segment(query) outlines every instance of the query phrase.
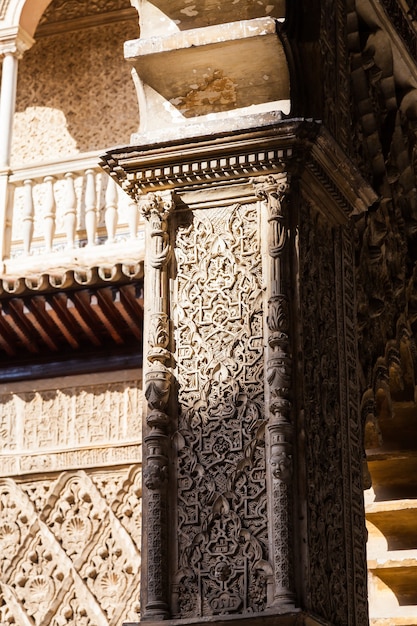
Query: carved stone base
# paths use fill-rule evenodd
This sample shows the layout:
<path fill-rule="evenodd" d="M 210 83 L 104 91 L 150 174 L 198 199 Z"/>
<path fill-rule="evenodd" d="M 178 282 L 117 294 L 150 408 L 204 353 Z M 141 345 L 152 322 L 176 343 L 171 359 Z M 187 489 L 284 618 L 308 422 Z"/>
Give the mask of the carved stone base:
<path fill-rule="evenodd" d="M 332 626 L 330 622 L 323 621 L 315 617 L 304 612 L 293 612 L 280 615 L 272 614 L 254 615 L 236 618 L 235 616 L 215 616 L 208 618 L 202 618 L 198 620 L 168 620 L 157 622 L 152 622 L 152 626 L 184 626 L 185 623 L 188 626 L 203 626 L 214 623 L 218 626 Z M 126 622 L 122 626 L 140 626 L 150 622 L 143 620 L 139 622 Z"/>

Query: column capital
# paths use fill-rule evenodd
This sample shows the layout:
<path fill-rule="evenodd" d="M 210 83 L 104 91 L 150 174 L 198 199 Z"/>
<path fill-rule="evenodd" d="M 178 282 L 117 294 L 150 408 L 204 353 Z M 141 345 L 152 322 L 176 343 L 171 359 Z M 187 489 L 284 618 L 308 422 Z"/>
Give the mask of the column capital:
<path fill-rule="evenodd" d="M 255 191 L 258 198 L 266 201 L 273 206 L 278 204 L 280 213 L 280 205 L 281 201 L 287 193 L 289 189 L 290 174 L 284 171 L 283 172 L 272 174 L 265 176 L 254 177 L 252 180 L 252 184 L 254 185 Z"/>
<path fill-rule="evenodd" d="M 165 190 L 158 193 L 150 192 L 139 197 L 139 207 L 141 213 L 146 220 L 150 220 L 152 216 L 157 216 L 162 221 L 167 219 L 174 207 L 174 202 L 172 196 L 172 192 L 169 190 Z"/>
<path fill-rule="evenodd" d="M 10 27 L 0 30 L 0 58 L 10 54 L 20 59 L 23 55 L 25 51 L 29 49 L 34 44 L 34 40 L 24 29 L 19 26 L 15 27 Z"/>

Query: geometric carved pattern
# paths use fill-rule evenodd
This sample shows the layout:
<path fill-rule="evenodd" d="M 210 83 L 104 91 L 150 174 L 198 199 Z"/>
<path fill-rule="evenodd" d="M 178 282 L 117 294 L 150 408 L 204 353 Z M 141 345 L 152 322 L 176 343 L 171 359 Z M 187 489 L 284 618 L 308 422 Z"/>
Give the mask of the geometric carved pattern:
<path fill-rule="evenodd" d="M 44 479 L 18 483 L 11 479 L 1 479 L 0 484 L 0 623 L 4 626 L 15 624 L 27 626 L 108 626 L 119 624 L 124 617 L 137 622 L 139 613 L 138 590 L 140 582 L 140 554 L 141 474 L 139 465 L 121 470 L 64 472 L 57 478 Z M 99 490 L 113 484 L 114 490 L 106 490 L 107 500 Z"/>
<path fill-rule="evenodd" d="M 368 624 L 366 592 L 365 534 L 361 477 L 361 442 L 358 404 L 357 361 L 357 346 L 354 321 L 353 247 L 349 241 L 351 234 L 331 225 L 320 213 L 304 204 L 300 237 L 301 265 L 301 302 L 305 315 L 303 323 L 305 454 L 307 489 L 307 514 L 309 561 L 308 604 L 321 616 L 337 626 Z M 337 474 L 339 478 L 336 485 L 334 479 Z"/>
<path fill-rule="evenodd" d="M 176 260 L 178 293 L 175 319 L 180 410 L 179 427 L 174 439 L 177 455 L 178 498 L 177 503 L 177 545 L 178 559 L 173 602 L 173 614 L 184 617 L 264 610 L 266 604 L 267 583 L 272 573 L 268 558 L 264 435 L 265 423 L 263 399 L 264 381 L 263 330 L 263 296 L 258 204 L 251 203 L 216 209 L 197 210 L 180 216 L 176 232 Z"/>
<path fill-rule="evenodd" d="M 306 453 L 309 527 L 310 571 L 311 580 L 310 601 L 320 615 L 329 619 L 336 624 L 346 624 L 347 588 L 339 584 L 346 576 L 344 517 L 341 484 L 335 487 L 334 476 L 341 474 L 340 460 L 341 439 L 340 426 L 339 372 L 339 360 L 336 332 L 336 310 L 334 298 L 335 282 L 333 235 L 331 226 L 317 213 L 312 217 L 305 212 L 302 233 L 302 303 L 307 316 L 304 322 L 304 367 L 306 422 Z M 317 244 L 324 241 L 329 243 L 326 247 Z"/>

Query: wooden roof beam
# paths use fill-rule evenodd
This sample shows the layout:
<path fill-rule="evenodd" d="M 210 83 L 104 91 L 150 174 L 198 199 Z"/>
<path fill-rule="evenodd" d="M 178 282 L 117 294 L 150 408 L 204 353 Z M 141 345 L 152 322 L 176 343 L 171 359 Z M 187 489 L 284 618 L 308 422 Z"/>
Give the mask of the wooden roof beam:
<path fill-rule="evenodd" d="M 94 320 L 91 319 L 91 312 L 84 301 L 85 294 L 88 298 L 88 295 L 84 291 L 68 294 L 66 308 L 80 326 L 85 334 L 91 342 L 91 343 L 97 347 L 102 346 L 102 342 L 97 335 L 96 331 L 94 329 Z"/>
<path fill-rule="evenodd" d="M 19 339 L 28 350 L 30 352 L 34 354 L 38 354 L 40 350 L 25 322 L 21 317 L 19 312 L 12 308 L 10 302 L 1 302 L 1 316 L 3 321 Z"/>
<path fill-rule="evenodd" d="M 55 351 L 59 350 L 57 343 L 53 340 L 48 321 L 46 317 L 42 317 L 37 308 L 33 304 L 31 300 L 26 303 L 19 299 L 14 299 L 9 302 L 15 310 L 20 311 L 30 325 L 32 325 L 35 330 L 50 350 Z"/>
<path fill-rule="evenodd" d="M 142 339 L 142 332 L 140 324 L 142 317 L 137 316 L 133 310 L 128 299 L 127 299 L 119 289 L 115 289 L 113 292 L 113 303 L 116 308 L 118 312 L 123 318 L 131 331 L 140 342 Z"/>
<path fill-rule="evenodd" d="M 120 291 L 124 298 L 129 301 L 134 310 L 138 312 L 142 320 L 143 316 L 144 302 L 143 291 L 143 287 L 138 286 L 140 285 L 128 284 L 120 287 Z M 140 297 L 136 296 L 140 287 Z"/>
<path fill-rule="evenodd" d="M 81 346 L 75 336 L 73 320 L 67 319 L 69 315 L 64 304 L 58 299 L 57 295 L 56 295 L 46 297 L 45 310 L 47 314 L 59 329 L 71 347 L 77 349 Z"/>
<path fill-rule="evenodd" d="M 113 319 L 115 307 L 111 307 L 103 295 L 104 289 L 91 294 L 90 299 L 91 304 L 94 308 L 94 311 L 108 331 L 115 342 L 120 345 L 124 344 L 124 340 L 123 338 L 117 329 Z M 113 313 L 110 309 L 113 308 Z M 110 302 L 111 300 L 111 293 L 110 295 Z"/>
<path fill-rule="evenodd" d="M 16 351 L 14 347 L 15 342 L 10 336 L 10 330 L 6 326 L 4 320 L 0 317 L 0 347 L 10 356 L 16 356 Z"/>

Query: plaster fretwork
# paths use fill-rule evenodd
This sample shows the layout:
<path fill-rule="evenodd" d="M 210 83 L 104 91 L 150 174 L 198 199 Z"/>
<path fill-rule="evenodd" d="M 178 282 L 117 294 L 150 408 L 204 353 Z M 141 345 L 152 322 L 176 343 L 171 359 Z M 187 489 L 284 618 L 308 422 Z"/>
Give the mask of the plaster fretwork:
<path fill-rule="evenodd" d="M 138 29 L 135 19 L 42 37 L 23 57 L 20 63 L 17 89 L 16 112 L 14 119 L 12 154 L 12 164 L 25 163 L 62 159 L 78 153 L 101 149 L 105 146 L 128 141 L 131 133 L 137 131 L 137 102 L 128 67 L 122 57 L 122 44 L 126 37 L 136 37 Z"/>
<path fill-rule="evenodd" d="M 147 525 L 150 536 L 146 570 L 147 599 L 145 609 L 145 616 L 155 618 L 165 618 L 168 614 L 167 579 L 167 516 L 168 440 L 169 411 L 168 407 L 171 391 L 172 374 L 170 369 L 172 358 L 169 351 L 170 335 L 168 288 L 168 268 L 171 252 L 168 229 L 168 217 L 174 206 L 170 192 L 159 194 L 150 193 L 140 198 L 140 207 L 146 223 L 148 241 L 150 246 L 147 269 L 149 312 L 147 367 L 145 378 L 145 395 L 148 406 L 148 413 L 146 418 L 147 430 L 144 440 L 146 447 L 147 463 L 144 472 L 144 483 L 147 489 L 146 495 L 147 507 Z"/>
<path fill-rule="evenodd" d="M 0 433 L 2 444 L 0 464 L 3 476 L 0 480 L 0 623 L 4 626 L 116 626 L 124 619 L 137 620 L 140 608 L 137 591 L 140 581 L 141 553 L 141 437 L 137 427 L 141 409 L 141 394 L 137 380 L 128 379 L 126 374 L 112 373 L 92 376 L 90 385 L 83 384 L 81 377 L 69 377 L 54 380 L 15 383 L 12 390 L 5 384 L 0 390 Z M 135 453 L 130 459 L 125 446 L 117 461 L 106 453 L 136 438 Z"/>
<path fill-rule="evenodd" d="M 178 555 L 173 602 L 175 614 L 180 617 L 190 617 L 263 611 L 271 600 L 272 582 L 266 514 L 267 506 L 265 468 L 263 377 L 263 313 L 261 247 L 259 227 L 260 211 L 254 202 L 196 211 L 181 215 L 176 230 L 175 249 L 177 270 L 176 347 L 180 413 L 178 431 L 174 437 L 178 475 L 176 551 Z"/>
<path fill-rule="evenodd" d="M 129 466 L 122 469 L 66 472 L 59 475 L 23 481 L 7 478 L 0 480 L 1 521 L 0 530 L 0 621 L 3 626 L 35 624 L 39 626 L 108 626 L 118 624 L 128 613 L 131 619 L 137 618 L 139 607 L 136 591 L 140 581 L 140 554 L 141 474 L 139 466 Z"/>
<path fill-rule="evenodd" d="M 331 225 L 313 206 L 303 206 L 300 236 L 301 301 L 303 312 L 304 406 L 307 495 L 307 510 L 309 560 L 308 602 L 319 615 L 338 626 L 367 624 L 366 579 L 366 562 L 364 544 L 363 502 L 360 458 L 362 447 L 357 394 L 357 346 L 354 323 L 353 245 L 349 229 Z M 334 478 L 338 472 L 340 479 L 336 484 Z"/>
<path fill-rule="evenodd" d="M 15 394 L 9 391 L 0 393 L 0 429 L 3 441 L 0 454 L 0 476 L 83 467 L 106 465 L 123 459 L 128 460 L 140 457 L 140 435 L 136 427 L 136 420 L 141 411 L 142 393 L 137 380 L 113 382 L 111 378 L 101 384 L 79 386 L 77 378 L 72 385 L 54 388 L 51 383 L 43 388 L 23 390 Z"/>
<path fill-rule="evenodd" d="M 123 10 L 131 6 L 129 0 L 90 0 L 86 3 L 79 0 L 53 0 L 47 8 L 41 18 L 38 24 L 43 25 L 71 20 L 92 15 L 96 16 L 108 12 L 115 12 Z"/>

